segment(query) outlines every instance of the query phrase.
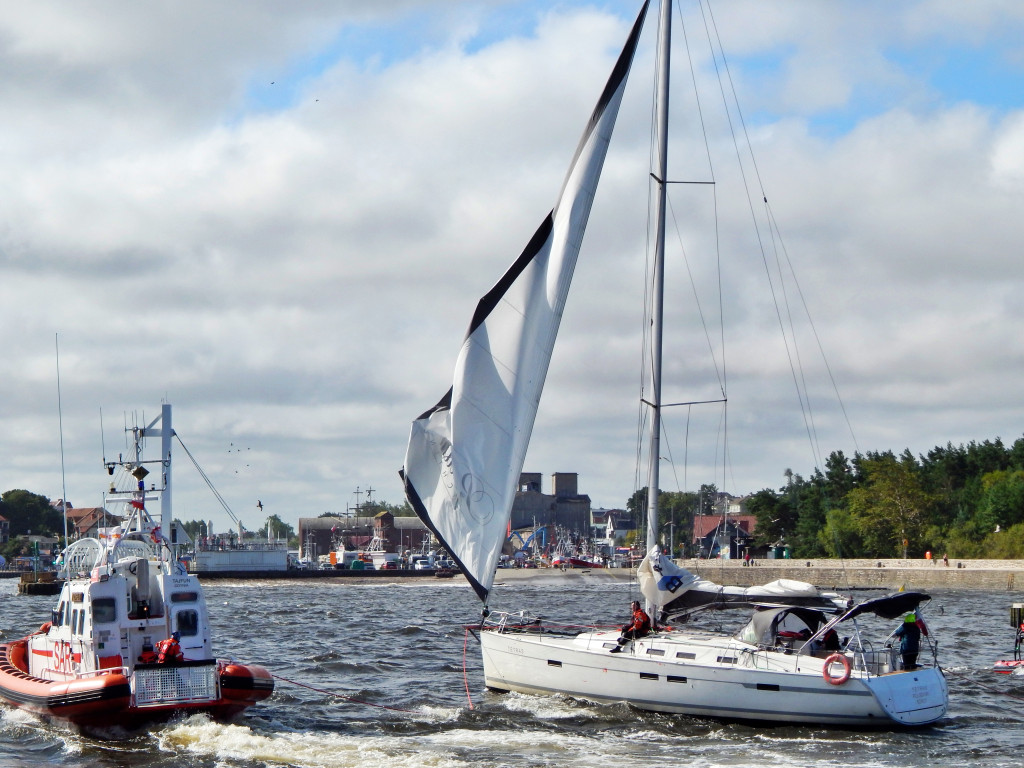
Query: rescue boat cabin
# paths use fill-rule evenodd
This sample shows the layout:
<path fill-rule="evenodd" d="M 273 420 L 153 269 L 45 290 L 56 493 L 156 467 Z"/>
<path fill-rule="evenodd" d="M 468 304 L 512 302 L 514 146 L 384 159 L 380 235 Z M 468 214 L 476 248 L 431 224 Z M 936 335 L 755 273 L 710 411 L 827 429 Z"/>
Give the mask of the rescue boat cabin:
<path fill-rule="evenodd" d="M 72 545 L 65 554 L 69 578 L 64 585 L 47 631 L 29 637 L 28 660 L 31 674 L 42 679 L 55 680 L 106 670 L 133 670 L 136 665 L 154 662 L 157 645 L 175 632 L 185 661 L 216 663 L 212 651 L 206 602 L 197 578 L 184 572 L 172 559 L 154 559 L 150 544 L 137 535 L 129 534 L 105 553 L 95 540 L 83 540 Z"/>

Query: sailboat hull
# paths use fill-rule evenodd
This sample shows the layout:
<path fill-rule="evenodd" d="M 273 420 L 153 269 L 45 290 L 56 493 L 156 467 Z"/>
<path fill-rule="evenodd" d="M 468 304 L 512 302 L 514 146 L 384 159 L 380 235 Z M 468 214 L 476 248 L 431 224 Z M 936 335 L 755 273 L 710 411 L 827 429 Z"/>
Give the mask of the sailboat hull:
<path fill-rule="evenodd" d="M 485 683 L 491 689 L 532 694 L 561 694 L 601 703 L 624 702 L 644 710 L 722 719 L 870 727 L 923 726 L 943 718 L 947 705 L 946 681 L 937 667 L 876 675 L 855 671 L 840 686 L 827 682 L 823 674 L 824 659 L 808 655 L 768 652 L 738 642 L 725 645 L 721 636 L 700 637 L 677 632 L 632 642 L 620 653 L 610 653 L 617 644 L 617 633 L 591 632 L 567 636 L 527 632 L 490 630 L 480 633 Z"/>

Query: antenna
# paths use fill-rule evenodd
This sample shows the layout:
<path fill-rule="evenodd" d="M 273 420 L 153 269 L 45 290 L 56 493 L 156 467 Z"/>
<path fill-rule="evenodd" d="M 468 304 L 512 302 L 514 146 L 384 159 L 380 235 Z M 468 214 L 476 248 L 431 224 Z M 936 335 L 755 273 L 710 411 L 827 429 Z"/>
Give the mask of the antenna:
<path fill-rule="evenodd" d="M 68 524 L 66 511 L 67 507 L 67 500 L 63 439 L 61 397 L 59 365 L 59 334 L 55 334 L 56 367 L 57 371 L 58 416 L 59 423 L 60 445 L 62 484 L 62 508 L 64 527 L 64 547 L 67 548 L 68 544 Z"/>

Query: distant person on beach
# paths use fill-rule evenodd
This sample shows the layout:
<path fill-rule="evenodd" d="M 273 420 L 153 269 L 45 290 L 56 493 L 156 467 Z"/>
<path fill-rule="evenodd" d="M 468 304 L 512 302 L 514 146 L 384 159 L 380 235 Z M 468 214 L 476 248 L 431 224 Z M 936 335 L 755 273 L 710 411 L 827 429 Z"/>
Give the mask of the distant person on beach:
<path fill-rule="evenodd" d="M 622 652 L 622 647 L 626 642 L 644 637 L 650 632 L 651 626 L 650 618 L 642 608 L 639 601 L 634 601 L 631 603 L 632 619 L 630 623 L 622 626 L 621 630 L 621 634 L 618 640 L 618 646 L 610 650 L 613 653 Z"/>
<path fill-rule="evenodd" d="M 942 560 L 943 558 L 943 563 L 945 567 L 948 567 L 949 563 L 948 556 L 947 554 L 944 554 Z"/>

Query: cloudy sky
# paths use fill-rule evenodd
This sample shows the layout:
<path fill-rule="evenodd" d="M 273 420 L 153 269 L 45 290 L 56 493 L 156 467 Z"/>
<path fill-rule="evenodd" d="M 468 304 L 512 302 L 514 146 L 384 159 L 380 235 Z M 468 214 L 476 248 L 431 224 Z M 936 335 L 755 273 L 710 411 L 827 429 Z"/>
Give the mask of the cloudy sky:
<path fill-rule="evenodd" d="M 8 8 L 0 20 L 0 486 L 62 497 L 56 351 L 58 337 L 66 494 L 74 506 L 99 506 L 107 477 L 100 461 L 124 449 L 124 423 L 155 417 L 163 400 L 173 404 L 175 429 L 243 523 L 254 529 L 271 512 L 290 522 L 357 504 L 357 489 L 394 504 L 403 500 L 399 478 L 410 422 L 444 394 L 475 303 L 515 258 L 553 202 L 581 131 L 640 4 L 637 0 L 390 0 L 386 2 L 55 3 L 41 0 Z M 710 6 L 730 77 L 719 87 L 706 42 L 713 18 L 684 1 L 675 59 L 694 66 L 675 78 L 670 178 L 717 185 L 673 185 L 665 398 L 672 402 L 720 398 L 723 374 L 730 405 L 677 408 L 668 420 L 662 488 L 690 490 L 707 481 L 736 494 L 783 485 L 785 468 L 806 475 L 832 450 L 927 450 L 936 445 L 1023 435 L 1024 305 L 1024 6 L 1010 0 L 866 2 L 731 1 Z M 639 484 L 635 464 L 646 234 L 652 14 L 636 62 L 579 263 L 525 470 L 575 472 L 595 506 L 620 506 Z M 228 518 L 179 450 L 175 467 L 177 517 L 228 525 Z M 805 384 L 811 408 L 802 412 L 793 379 Z M 722 91 L 742 108 L 724 119 Z M 736 173 L 735 132 L 746 177 Z"/>

